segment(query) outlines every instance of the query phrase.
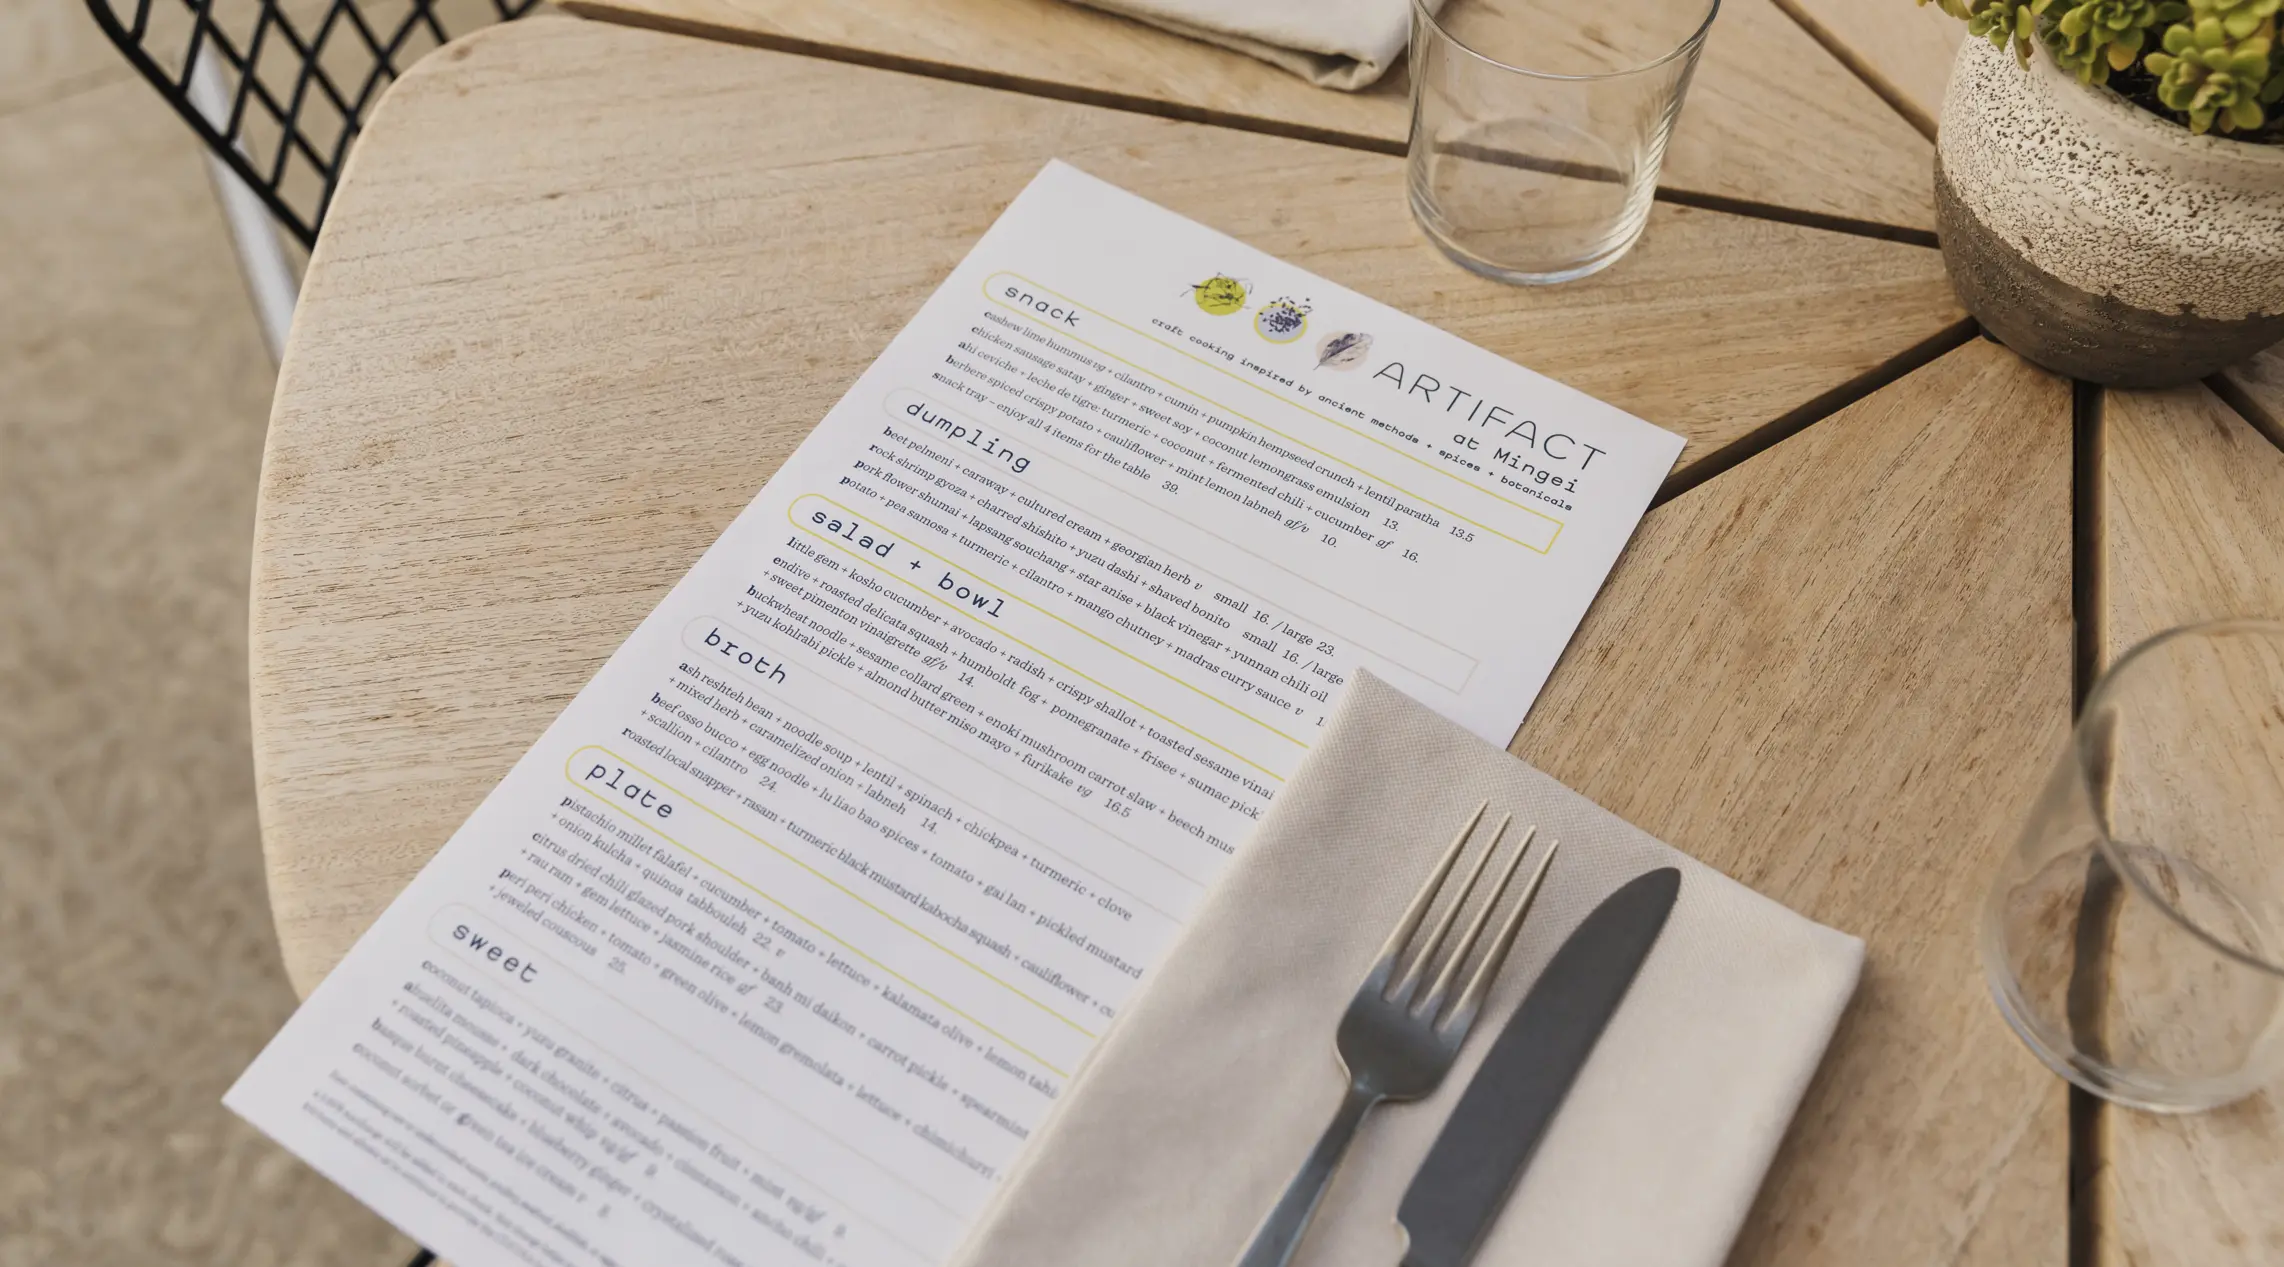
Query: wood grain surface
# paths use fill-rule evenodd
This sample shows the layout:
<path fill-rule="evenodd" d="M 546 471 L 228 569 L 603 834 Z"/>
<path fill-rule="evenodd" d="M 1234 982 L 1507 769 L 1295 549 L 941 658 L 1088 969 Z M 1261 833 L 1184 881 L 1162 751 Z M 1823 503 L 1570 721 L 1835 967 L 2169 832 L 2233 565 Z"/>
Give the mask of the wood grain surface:
<path fill-rule="evenodd" d="M 267 847 L 288 965 L 311 985 L 881 346 L 1027 178 L 1055 154 L 1687 434 L 1690 460 L 1885 360 L 1957 319 L 1933 251 L 1688 208 L 1662 208 L 1641 251 L 1591 283 L 1532 293 L 1497 287 L 1442 262 L 1408 224 L 1393 158 L 588 22 L 546 19 L 493 29 L 424 62 L 387 100 L 362 141 L 310 272 L 274 412 L 255 556 L 254 700 Z M 1226 198 L 1228 170 L 1253 173 L 1252 197 Z"/>
<path fill-rule="evenodd" d="M 1982 986 L 1974 928 L 1988 873 L 2063 741 L 2070 709 L 2070 408 L 2068 387 L 1986 342 L 1964 347 L 1650 513 L 1517 740 L 1515 751 L 1609 809 L 1791 907 L 1867 940 L 1866 978 L 1731 1259 L 1731 1264 L 2062 1264 L 2064 1260 L 2065 1090 L 2008 1033 Z"/>
<path fill-rule="evenodd" d="M 583 15 L 681 30 L 1060 96 L 1399 152 L 1409 124 L 1408 91 L 1400 73 L 1357 95 L 1321 89 L 1256 59 L 1062 0 L 662 0 L 568 0 L 566 7 Z M 1709 39 L 1662 175 L 1669 189 L 1878 224 L 1932 231 L 1931 147 L 1769 0 L 1727 0 Z"/>
<path fill-rule="evenodd" d="M 2231 402 L 2274 442 L 2284 447 L 2284 345 L 2257 355 L 2240 365 L 2227 370 L 2220 376 L 2222 388 L 2230 393 Z"/>
<path fill-rule="evenodd" d="M 2284 617 L 2284 454 L 2205 388 L 2194 386 L 2167 392 L 2112 392 L 2104 404 L 2102 524 L 2105 664 L 2156 632 L 2183 624 L 2232 616 Z M 2219 1111 L 2188 1117 L 2161 1117 L 2108 1107 L 2101 1116 L 2098 1249 L 2104 1267 L 2267 1267 L 2284 1261 L 2284 1106 L 2274 1091 Z"/>
<path fill-rule="evenodd" d="M 1775 0 L 1928 138 L 1933 139 L 1957 49 L 1967 36 L 1965 24 L 1941 12 L 1933 3 L 1917 4 L 1910 0 Z"/>
<path fill-rule="evenodd" d="M 253 561 L 252 696 L 263 826 L 280 937 L 298 985 L 313 985 L 771 472 L 1035 170 L 1053 155 L 1684 433 L 1689 464 L 1939 332 L 1959 317 L 1931 250 L 1685 207 L 1661 206 L 1639 251 L 1592 281 L 1535 292 L 1496 287 L 1444 263 L 1407 223 L 1398 161 L 1385 155 L 588 22 L 541 19 L 493 29 L 425 61 L 391 93 L 361 141 L 311 267 L 273 412 Z M 1518 750 L 1606 805 L 1789 905 L 1868 939 L 1867 981 L 1739 1245 L 1737 1263 L 2060 1263 L 2065 1140 L 2061 1088 L 2006 1036 L 1983 995 L 1970 931 L 1992 848 L 2018 818 L 2067 721 L 2070 664 L 2068 391 L 1980 342 L 1966 346 L 1653 511 L 1519 741 Z"/>
<path fill-rule="evenodd" d="M 2110 392 L 2104 403 L 2105 663 L 2158 631 L 2188 623 L 2237 615 L 2284 619 L 2284 453 L 2205 387 L 2193 386 L 2165 392 Z"/>
<path fill-rule="evenodd" d="M 286 962 L 305 990 L 318 978 L 880 348 L 1036 169 L 1055 155 L 1686 434 L 1686 464 L 1939 331 L 1959 317 L 1932 250 L 1688 208 L 1661 208 L 1638 253 L 1589 283 L 1537 291 L 1501 288 L 1445 263 L 1409 224 L 1394 158 L 584 21 L 542 19 L 488 30 L 424 62 L 389 96 L 361 141 L 310 271 L 275 406 L 256 540 L 253 691 L 267 847 Z M 1251 196 L 1226 198 L 1229 170 L 1252 172 Z"/>
<path fill-rule="evenodd" d="M 1394 158 L 578 20 L 542 19 L 493 29 L 425 61 L 388 97 L 360 144 L 310 271 L 275 406 L 255 551 L 253 694 L 266 837 L 281 937 L 296 982 L 311 986 L 873 356 L 1037 168 L 1055 155 L 1686 434 L 1686 463 L 1871 368 L 1958 318 L 1935 253 L 1921 248 L 1687 208 L 1661 208 L 1639 252 L 1589 283 L 1531 292 L 1491 285 L 1444 262 L 1408 223 Z M 1226 198 L 1230 170 L 1252 173 L 1248 198 Z"/>

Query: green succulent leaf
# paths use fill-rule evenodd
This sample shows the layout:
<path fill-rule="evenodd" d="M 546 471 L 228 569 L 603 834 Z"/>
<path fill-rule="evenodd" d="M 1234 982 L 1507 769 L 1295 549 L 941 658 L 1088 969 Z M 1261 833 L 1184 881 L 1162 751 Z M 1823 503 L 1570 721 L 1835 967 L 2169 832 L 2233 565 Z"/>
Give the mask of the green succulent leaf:
<path fill-rule="evenodd" d="M 2013 48 L 2019 61 L 2027 66 L 2035 35 L 2040 4 L 2051 5 L 2056 0 L 1940 0 L 1946 11 L 1965 17 L 1970 34 L 1986 39 L 1997 48 Z"/>
<path fill-rule="evenodd" d="M 2111 72 L 2131 66 L 2150 42 L 2150 34 L 2176 16 L 2186 16 L 2187 5 L 2171 0 L 2040 0 L 2049 16 L 2042 40 L 2058 65 L 2084 82 L 2105 84 Z"/>
<path fill-rule="evenodd" d="M 2156 82 L 2150 90 L 2161 105 L 2181 117 L 2194 133 L 2268 128 L 2273 106 L 2284 101 L 2284 58 L 2276 41 L 2284 0 L 1918 0 L 1966 22 L 1970 33 L 2012 52 L 2026 66 L 2035 49 L 2042 46 L 2060 67 L 2081 81 L 2099 85 L 2139 64 Z"/>
<path fill-rule="evenodd" d="M 2158 77 L 2156 96 L 2167 107 L 2185 114 L 2193 133 L 2217 128 L 2224 132 L 2264 127 L 2267 115 L 2263 107 L 2284 95 L 2284 74 L 2275 57 L 2277 14 L 2284 0 L 2188 0 L 2188 13 L 2165 28 L 2159 39 L 2163 52 L 2152 51 L 2141 60 L 2145 70 Z"/>

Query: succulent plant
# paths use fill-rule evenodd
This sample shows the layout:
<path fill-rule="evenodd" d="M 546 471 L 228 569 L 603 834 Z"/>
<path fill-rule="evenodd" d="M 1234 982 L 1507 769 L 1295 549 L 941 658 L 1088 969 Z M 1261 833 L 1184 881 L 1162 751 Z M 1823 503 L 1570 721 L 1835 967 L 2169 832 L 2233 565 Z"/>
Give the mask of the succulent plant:
<path fill-rule="evenodd" d="M 2127 94 L 2149 109 L 2175 116 L 2193 132 L 2262 133 L 2261 139 L 2284 140 L 2284 126 L 2269 123 L 2284 95 L 2284 50 L 2279 50 L 2278 35 L 2284 0 L 1934 0 L 1944 12 L 1965 21 L 1971 34 L 2013 51 L 2024 64 L 2042 46 L 2060 67 L 2087 84 L 2108 85 L 2113 74 L 2137 67 Z"/>
<path fill-rule="evenodd" d="M 2158 78 L 2157 96 L 2167 107 L 2185 114 L 2192 132 L 2203 133 L 2217 126 L 2223 132 L 2258 129 L 2266 120 L 2265 106 L 2284 96 L 2284 79 L 2273 63 L 2278 11 L 2284 0 L 2194 0 L 2189 15 L 2166 30 L 2161 49 L 2144 58 L 2144 67 Z"/>
<path fill-rule="evenodd" d="M 2196 19 L 2215 18 L 2221 21 L 2226 32 L 2231 38 L 2242 38 L 2252 35 L 2265 20 L 2277 17 L 2284 8 L 2284 0 L 2189 0 L 2189 6 Z"/>
<path fill-rule="evenodd" d="M 2034 0 L 1936 0 L 1943 12 L 1967 22 L 1970 34 L 1985 39 L 2000 49 L 2011 48 L 2026 66 L 2032 51 L 2035 29 Z M 1916 0 L 1920 4 L 1925 5 L 1929 0 Z"/>
<path fill-rule="evenodd" d="M 2189 5 L 2178 0 L 2034 0 L 2034 15 L 2053 18 L 2046 42 L 2058 65 L 2088 83 L 2105 83 L 2112 71 L 2124 70 L 2140 59 L 2145 47 L 2158 42 L 2153 32 L 2190 16 Z"/>

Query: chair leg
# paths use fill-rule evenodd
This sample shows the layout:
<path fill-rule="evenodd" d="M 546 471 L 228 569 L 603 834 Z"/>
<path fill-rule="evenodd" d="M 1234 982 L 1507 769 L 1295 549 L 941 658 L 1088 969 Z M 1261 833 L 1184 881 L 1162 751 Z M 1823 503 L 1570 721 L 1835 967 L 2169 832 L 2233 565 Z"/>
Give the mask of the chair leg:
<path fill-rule="evenodd" d="M 208 151 L 204 156 L 273 363 L 281 359 L 300 285 L 281 237 L 266 205 L 220 157 Z M 220 71 L 211 55 L 201 55 L 192 73 L 189 95 L 195 108 L 219 130 L 226 126 L 230 100 Z"/>

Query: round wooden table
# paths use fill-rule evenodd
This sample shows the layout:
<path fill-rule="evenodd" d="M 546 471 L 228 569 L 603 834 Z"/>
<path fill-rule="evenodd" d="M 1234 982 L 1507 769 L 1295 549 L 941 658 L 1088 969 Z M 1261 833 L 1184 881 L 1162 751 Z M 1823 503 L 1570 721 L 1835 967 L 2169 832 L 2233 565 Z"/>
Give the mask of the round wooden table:
<path fill-rule="evenodd" d="M 428 58 L 391 92 L 359 144 L 311 264 L 275 401 L 254 550 L 252 693 L 264 833 L 279 935 L 296 982 L 313 985 L 757 488 L 1038 167 L 1055 156 L 1686 435 L 1683 459 L 1514 744 L 1514 751 L 1649 831 L 1870 946 L 1865 981 L 1732 1256 L 1735 1263 L 2208 1264 L 2284 1262 L 2284 1126 L 2272 1097 L 2185 1121 L 2080 1106 L 2012 1039 L 1985 998 L 1973 933 L 1986 875 L 2063 740 L 2077 684 L 2141 636 L 2194 618 L 2284 610 L 2284 358 L 2174 393 L 2080 393 L 1980 338 L 1951 297 L 1933 241 L 1927 137 L 1958 28 L 1898 0 L 1732 0 L 1711 39 L 1644 243 L 1608 273 L 1550 290 L 1506 290 L 1450 267 L 1409 225 L 1401 187 L 1402 87 L 1324 94 L 1252 61 L 1054 0 L 579 0 L 582 14 L 494 28 Z"/>

